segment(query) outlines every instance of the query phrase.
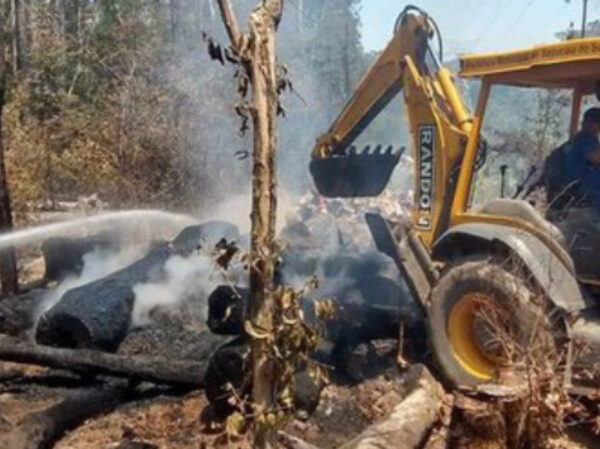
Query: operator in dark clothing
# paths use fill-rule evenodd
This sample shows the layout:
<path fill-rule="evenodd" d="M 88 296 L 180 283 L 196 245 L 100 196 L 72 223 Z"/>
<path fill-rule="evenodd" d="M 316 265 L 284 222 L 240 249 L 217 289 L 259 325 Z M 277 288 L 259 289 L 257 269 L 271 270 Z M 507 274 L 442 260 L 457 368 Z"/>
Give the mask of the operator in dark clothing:
<path fill-rule="evenodd" d="M 579 181 L 579 191 L 584 195 L 588 196 L 596 212 L 600 212 L 600 143 L 599 139 L 600 131 L 600 108 L 590 108 L 585 113 L 581 129 L 573 138 L 566 156 L 566 169 L 568 173 L 569 179 Z"/>

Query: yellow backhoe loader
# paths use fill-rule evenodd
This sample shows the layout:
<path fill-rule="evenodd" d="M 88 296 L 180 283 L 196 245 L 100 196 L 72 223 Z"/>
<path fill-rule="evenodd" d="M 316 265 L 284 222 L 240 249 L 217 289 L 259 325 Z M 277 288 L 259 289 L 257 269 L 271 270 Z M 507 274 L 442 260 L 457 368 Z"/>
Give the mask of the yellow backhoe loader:
<path fill-rule="evenodd" d="M 460 77 L 480 80 L 479 97 L 474 111 L 468 110 L 451 72 L 443 66 L 434 47 L 441 48 L 440 34 L 433 19 L 417 7 L 409 6 L 399 15 L 393 38 L 360 82 L 354 94 L 328 132 L 317 139 L 309 169 L 320 194 L 329 197 L 377 196 L 386 186 L 401 156 L 391 148 L 357 151 L 351 144 L 392 99 L 402 93 L 414 148 L 415 172 L 414 204 L 410 220 L 396 224 L 377 214 L 365 215 L 377 248 L 395 261 L 427 319 L 432 364 L 449 386 L 475 386 L 485 383 L 512 383 L 522 379 L 521 375 L 540 361 L 563 371 L 569 386 L 596 387 L 591 366 L 600 362 L 600 276 L 594 276 L 594 270 L 581 269 L 595 263 L 600 274 L 600 258 L 596 255 L 574 250 L 570 243 L 581 207 L 565 208 L 545 216 L 526 201 L 500 198 L 475 208 L 470 205 L 474 175 L 484 162 L 487 146 L 481 134 L 490 92 L 497 86 L 563 89 L 572 96 L 571 136 L 576 132 L 583 100 L 590 95 L 600 96 L 600 38 L 578 39 L 504 53 L 461 57 Z M 589 238 L 600 239 L 600 223 L 596 223 L 596 234 Z"/>

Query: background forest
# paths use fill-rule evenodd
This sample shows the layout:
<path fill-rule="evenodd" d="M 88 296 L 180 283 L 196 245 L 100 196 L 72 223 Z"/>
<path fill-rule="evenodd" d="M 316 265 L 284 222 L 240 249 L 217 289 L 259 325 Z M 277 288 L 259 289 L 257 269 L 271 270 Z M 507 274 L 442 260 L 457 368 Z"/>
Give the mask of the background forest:
<path fill-rule="evenodd" d="M 235 96 L 232 68 L 210 60 L 203 35 L 226 43 L 215 0 L 2 0 L 0 21 L 3 96 L 2 109 L 3 139 L 8 183 L 16 219 L 24 219 L 28 211 L 56 209 L 62 201 L 95 194 L 112 207 L 167 206 L 171 209 L 202 210 L 248 188 L 250 178 L 249 139 L 238 136 L 239 120 L 233 115 Z M 310 185 L 306 167 L 314 138 L 328 126 L 375 55 L 364 52 L 361 45 L 360 0 L 294 0 L 287 3 L 280 35 L 281 60 L 287 67 L 296 92 L 283 98 L 287 116 L 282 122 L 279 161 L 285 190 L 305 191 Z M 561 138 L 563 102 L 559 93 L 519 92 L 507 89 L 495 92 L 487 138 L 503 153 L 492 153 L 488 170 L 493 174 L 506 158 L 517 158 L 515 181 Z M 361 142 L 408 145 L 400 100 L 395 102 L 374 124 Z M 236 0 L 240 17 L 245 17 L 255 0 Z M 462 84 L 470 102 L 477 94 L 477 83 Z M 535 154 L 523 156 L 523 145 L 535 145 Z"/>
<path fill-rule="evenodd" d="M 233 113 L 236 96 L 232 69 L 209 59 L 203 34 L 225 43 L 223 29 L 214 0 L 99 0 L 11 0 L 2 2 L 1 22 L 6 92 L 3 117 L 6 164 L 14 211 L 19 214 L 39 208 L 53 209 L 59 200 L 94 194 L 113 206 L 148 205 L 190 209 L 202 208 L 249 186 L 250 162 L 243 155 L 250 149 L 249 140 L 238 137 L 239 122 Z M 361 50 L 357 0 L 305 1 L 290 3 L 288 16 L 282 25 L 281 53 L 298 93 L 286 97 L 280 156 L 281 167 L 295 167 L 298 171 L 285 177 L 289 190 L 307 186 L 306 162 L 315 136 L 341 106 L 371 58 Z M 241 0 L 234 3 L 244 18 L 256 1 Z"/>

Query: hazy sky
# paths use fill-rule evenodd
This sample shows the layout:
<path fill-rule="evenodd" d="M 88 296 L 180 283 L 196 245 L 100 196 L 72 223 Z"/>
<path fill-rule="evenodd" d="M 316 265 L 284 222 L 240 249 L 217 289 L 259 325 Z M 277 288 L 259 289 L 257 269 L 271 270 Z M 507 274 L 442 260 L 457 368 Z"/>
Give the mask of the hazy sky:
<path fill-rule="evenodd" d="M 563 0 L 414 0 L 410 2 L 393 0 L 362 0 L 363 43 L 366 50 L 377 50 L 382 48 L 390 38 L 396 17 L 407 3 L 413 3 L 428 12 L 437 22 L 440 27 L 449 58 L 459 53 L 508 49 L 556 40 L 555 33 L 568 28 L 573 21 L 576 28 L 580 28 L 583 0 L 572 0 L 568 3 Z M 600 0 L 590 0 L 589 20 L 596 20 L 600 15 Z"/>

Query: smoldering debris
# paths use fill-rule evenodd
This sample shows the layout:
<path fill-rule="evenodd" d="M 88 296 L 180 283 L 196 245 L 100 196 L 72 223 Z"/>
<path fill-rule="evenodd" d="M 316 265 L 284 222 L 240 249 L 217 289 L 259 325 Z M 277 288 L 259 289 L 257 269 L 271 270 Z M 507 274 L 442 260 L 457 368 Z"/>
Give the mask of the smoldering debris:
<path fill-rule="evenodd" d="M 227 271 L 217 261 L 214 250 L 217 243 L 247 248 L 248 237 L 239 234 L 235 226 L 226 222 L 214 222 L 185 229 L 170 241 L 154 242 L 144 247 L 131 246 L 122 241 L 115 245 L 95 247 L 81 257 L 83 263 L 66 263 L 68 273 L 58 285 L 43 295 L 46 299 L 36 331 L 37 341 L 60 347 L 99 349 L 119 354 L 118 360 L 130 360 L 134 363 L 147 357 L 177 361 L 186 366 L 186 360 L 206 367 L 206 376 L 198 381 L 215 408 L 225 414 L 230 408 L 222 391 L 232 392 L 230 385 L 243 385 L 247 376 L 247 338 L 243 329 L 248 292 L 242 258 L 232 257 Z M 303 197 L 301 207 L 290 208 L 280 236 L 285 243 L 278 269 L 278 281 L 302 288 L 313 275 L 319 277 L 320 285 L 304 303 L 306 318 L 313 321 L 311 300 L 325 297 L 336 300 L 341 307 L 338 316 L 324 324 L 324 341 L 310 357 L 332 368 L 332 379 L 353 383 L 394 369 L 401 322 L 407 325 L 407 339 L 411 328 L 418 328 L 419 317 L 392 261 L 375 250 L 360 211 L 365 204 L 324 201 L 311 194 Z M 297 374 L 296 406 L 308 416 L 318 404 L 322 388 L 301 368 Z M 384 195 L 384 202 L 368 201 L 368 210 L 378 209 L 385 213 L 388 199 Z M 124 376 L 139 379 L 139 373 L 133 372 Z M 160 377 L 167 386 L 174 380 Z M 89 352 L 66 350 L 75 355 Z M 404 213 L 400 208 L 392 216 Z"/>
<path fill-rule="evenodd" d="M 67 263 L 67 265 L 55 266 L 56 271 L 63 273 L 63 279 L 59 283 L 41 291 L 41 301 L 35 313 L 34 319 L 36 326 L 40 316 L 56 305 L 67 292 L 103 278 L 132 264 L 147 252 L 148 245 L 131 245 L 123 246 L 119 245 L 108 248 L 96 247 L 81 257 L 81 268 L 76 264 Z M 54 259 L 55 263 L 64 261 L 71 262 L 71 258 Z"/>
<path fill-rule="evenodd" d="M 319 288 L 311 294 L 313 298 L 332 297 L 343 303 L 363 303 L 387 305 L 400 305 L 411 307 L 412 300 L 396 266 L 391 259 L 379 252 L 374 245 L 364 217 L 365 212 L 378 212 L 392 220 L 398 220 L 406 215 L 406 208 L 387 190 L 379 198 L 342 201 L 338 200 L 327 200 L 313 193 L 309 193 L 301 198 L 295 214 L 288 216 L 287 226 L 282 231 L 282 239 L 286 245 L 282 258 L 281 270 L 283 283 L 300 289 L 312 275 L 319 279 Z"/>
<path fill-rule="evenodd" d="M 59 281 L 75 274 L 80 276 L 84 266 L 84 255 L 96 251 L 109 253 L 118 251 L 116 236 L 108 233 L 104 233 L 81 238 L 55 237 L 47 239 L 42 243 L 41 248 L 45 264 L 45 278 L 50 281 Z"/>
<path fill-rule="evenodd" d="M 36 332 L 36 339 L 39 343 L 48 345 L 75 348 L 97 348 L 111 351 L 115 349 L 125 336 L 128 329 L 135 296 L 132 285 L 148 281 L 153 273 L 161 269 L 172 254 L 167 243 L 156 246 L 143 258 L 128 266 L 105 277 L 66 292 L 57 303 L 40 317 Z"/>
<path fill-rule="evenodd" d="M 379 199 L 350 202 L 328 201 L 312 194 L 307 194 L 294 214 L 288 217 L 287 225 L 282 232 L 282 239 L 286 245 L 282 253 L 279 276 L 282 283 L 301 289 L 312 276 L 318 277 L 319 286 L 303 303 L 305 319 L 317 323 L 311 301 L 325 297 L 336 301 L 339 307 L 336 317 L 324 323 L 324 339 L 311 358 L 332 368 L 332 376 L 345 382 L 359 382 L 395 365 L 399 336 L 402 332 L 408 340 L 425 341 L 422 313 L 413 301 L 393 262 L 374 247 L 360 210 L 378 211 L 397 219 L 404 214 L 404 209 L 397 206 L 388 193 Z M 231 386 L 235 386 L 238 395 L 243 396 L 244 367 L 247 362 L 247 339 L 243 325 L 248 292 L 243 286 L 222 285 L 213 291 L 209 299 L 208 325 L 215 334 L 240 337 L 234 347 L 226 346 L 218 349 L 210 360 L 206 379 L 207 397 L 217 411 L 226 414 L 230 409 Z M 297 392 L 303 398 L 314 389 L 301 386 Z"/>
<path fill-rule="evenodd" d="M 138 250 L 135 258 L 117 258 L 118 254 L 133 250 L 123 246 L 109 258 L 98 249 L 85 255 L 80 277 L 74 274 L 58 285 L 43 311 L 36 333 L 38 341 L 57 346 L 99 348 L 113 352 L 132 333 L 142 337 L 145 328 L 180 327 L 191 330 L 196 336 L 208 327 L 217 334 L 238 335 L 243 319 L 243 308 L 247 275 L 240 263 L 225 271 L 215 261 L 213 247 L 221 238 L 243 247 L 247 245 L 247 237 L 239 234 L 237 227 L 225 221 L 214 221 L 183 229 L 171 243 L 156 243 L 142 255 Z M 342 202 L 322 199 L 312 194 L 305 195 L 294 210 L 290 207 L 281 234 L 282 240 L 286 243 L 279 268 L 279 281 L 301 289 L 313 275 L 319 278 L 319 287 L 308 299 L 330 298 L 345 306 L 346 316 L 355 315 L 354 325 L 330 323 L 327 327 L 327 340 L 351 346 L 376 338 L 393 338 L 397 336 L 398 323 L 385 327 L 372 326 L 379 319 L 371 319 L 383 310 L 389 315 L 400 316 L 407 322 L 418 323 L 420 318 L 393 262 L 374 248 L 360 211 L 377 209 L 393 218 L 405 213 L 387 193 L 376 200 Z M 213 300 L 215 296 L 229 292 L 233 285 L 236 293 L 230 303 Z M 103 272 L 91 269 L 102 260 Z M 221 316 L 217 316 L 215 303 L 221 307 Z M 308 306 L 305 314 L 310 320 L 311 314 Z M 106 264 L 107 259 L 122 262 Z M 356 342 L 350 335 L 361 336 Z M 231 318 L 238 321 L 232 325 Z"/>
<path fill-rule="evenodd" d="M 208 253 L 201 251 L 205 247 L 209 248 L 223 237 L 236 237 L 238 233 L 236 227 L 227 223 L 213 222 L 186 228 L 176 237 L 172 244 L 165 242 L 155 244 L 146 255 L 127 266 L 95 280 L 65 291 L 58 302 L 41 315 L 36 331 L 37 342 L 55 346 L 95 348 L 112 351 L 117 348 L 131 327 L 143 324 L 153 309 L 160 306 L 168 307 L 178 304 L 187 298 L 203 294 L 197 289 L 210 286 L 211 259 Z"/>

